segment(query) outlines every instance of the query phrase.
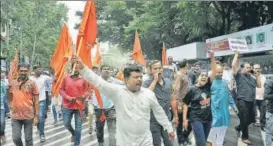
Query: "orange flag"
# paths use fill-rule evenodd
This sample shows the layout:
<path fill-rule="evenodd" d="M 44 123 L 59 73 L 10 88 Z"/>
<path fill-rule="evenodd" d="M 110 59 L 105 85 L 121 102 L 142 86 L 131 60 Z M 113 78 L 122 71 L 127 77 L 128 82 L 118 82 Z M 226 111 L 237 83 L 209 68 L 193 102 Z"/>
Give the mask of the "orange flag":
<path fill-rule="evenodd" d="M 116 78 L 122 81 L 124 81 L 123 70 L 123 68 L 121 68 L 118 73 L 117 72 Z"/>
<path fill-rule="evenodd" d="M 100 52 L 99 45 L 97 42 L 96 47 L 97 50 L 96 51 L 95 61 L 94 59 L 95 65 L 100 66 L 102 62 L 102 58 Z"/>
<path fill-rule="evenodd" d="M 96 11 L 95 2 L 93 1 L 87 1 L 85 7 L 83 14 L 82 21 L 80 25 L 76 47 L 77 53 L 82 60 L 84 64 L 88 66 L 89 68 L 92 67 L 92 61 L 91 52 L 91 48 L 95 45 L 97 37 L 97 28 L 96 15 Z M 81 41 L 81 46 L 80 44 Z"/>
<path fill-rule="evenodd" d="M 146 62 L 144 56 L 143 57 L 140 41 L 139 36 L 137 30 L 135 33 L 135 39 L 133 51 L 132 56 L 134 61 L 145 66 L 146 64 Z"/>
<path fill-rule="evenodd" d="M 72 47 L 72 40 L 70 35 L 69 32 L 68 28 L 66 24 L 64 24 L 60 34 L 59 39 L 56 46 L 55 51 L 52 57 L 50 65 L 54 70 L 56 74 L 61 68 L 62 68 L 63 64 L 64 57 L 69 56 L 71 56 L 73 52 Z"/>
<path fill-rule="evenodd" d="M 166 51 L 166 48 L 164 43 L 163 41 L 162 54 L 162 65 L 167 65 L 168 63 Z"/>
<path fill-rule="evenodd" d="M 11 64 L 10 69 L 8 75 L 8 80 L 10 84 L 12 80 L 17 78 L 18 76 L 18 67 L 19 55 L 18 50 L 17 50 L 14 58 Z"/>
<path fill-rule="evenodd" d="M 56 46 L 55 51 L 51 60 L 50 66 L 52 67 L 55 73 L 55 82 L 53 83 L 52 90 L 52 95 L 56 97 L 58 97 L 58 94 L 61 83 L 64 76 L 66 65 L 66 64 L 69 59 L 67 58 L 71 57 L 73 52 L 72 47 L 72 40 L 68 30 L 68 28 L 66 24 L 65 23 L 60 34 L 59 39 Z"/>

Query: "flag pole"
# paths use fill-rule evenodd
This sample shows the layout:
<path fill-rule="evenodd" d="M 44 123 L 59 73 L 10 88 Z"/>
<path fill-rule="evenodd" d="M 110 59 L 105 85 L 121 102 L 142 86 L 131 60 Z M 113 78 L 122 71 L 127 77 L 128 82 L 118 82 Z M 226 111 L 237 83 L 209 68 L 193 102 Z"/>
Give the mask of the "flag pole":
<path fill-rule="evenodd" d="M 81 37 L 80 40 L 76 54 L 78 56 L 81 48 L 82 42 L 83 37 Z M 72 69 L 72 70 L 71 74 L 74 75 L 76 64 L 73 64 Z"/>

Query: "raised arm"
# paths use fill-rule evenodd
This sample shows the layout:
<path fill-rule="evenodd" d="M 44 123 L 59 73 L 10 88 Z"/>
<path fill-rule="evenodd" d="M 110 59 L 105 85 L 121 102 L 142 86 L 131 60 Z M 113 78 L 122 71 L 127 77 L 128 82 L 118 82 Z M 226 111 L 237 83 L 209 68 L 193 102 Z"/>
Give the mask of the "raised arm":
<path fill-rule="evenodd" d="M 210 53 L 211 68 L 212 70 L 211 69 L 210 79 L 212 83 L 214 78 L 214 76 L 215 78 L 217 66 L 215 58 L 213 53 Z"/>
<path fill-rule="evenodd" d="M 239 51 L 235 52 L 235 55 L 232 62 L 232 71 L 233 75 L 237 75 L 238 71 L 238 62 L 239 52 L 237 52 Z"/>
<path fill-rule="evenodd" d="M 116 97 L 117 93 L 117 91 L 120 87 L 121 86 L 116 84 L 110 83 L 108 83 L 108 82 L 104 80 L 99 76 L 91 70 L 89 69 L 87 68 L 89 67 L 84 66 L 84 67 L 80 72 L 82 75 L 83 79 L 84 79 L 89 82 L 108 98 L 111 98 L 111 100 Z"/>

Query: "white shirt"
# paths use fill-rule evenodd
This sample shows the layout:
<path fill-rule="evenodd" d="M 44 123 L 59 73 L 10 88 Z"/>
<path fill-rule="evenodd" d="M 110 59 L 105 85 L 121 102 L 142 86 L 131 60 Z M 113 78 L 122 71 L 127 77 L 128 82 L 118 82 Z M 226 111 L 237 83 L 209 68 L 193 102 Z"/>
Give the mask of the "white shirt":
<path fill-rule="evenodd" d="M 46 87 L 46 82 L 47 80 L 51 80 L 52 79 L 48 76 L 44 75 L 40 75 L 38 78 L 34 76 L 30 76 L 30 79 L 34 81 L 36 84 L 38 88 L 39 92 L 39 101 L 47 100 L 46 99 L 46 95 L 45 93 L 46 89 L 45 91 Z"/>
<path fill-rule="evenodd" d="M 84 79 L 92 83 L 96 87 L 97 87 L 102 94 L 106 95 L 106 97 L 110 98 L 115 106 L 117 121 L 116 141 L 118 146 L 153 146 L 153 142 L 152 135 L 150 129 L 150 110 L 152 110 L 157 120 L 168 133 L 173 132 L 173 129 L 171 124 L 162 108 L 159 104 L 156 98 L 154 93 L 150 90 L 145 88 L 141 88 L 139 92 L 134 93 L 128 90 L 125 86 L 109 83 L 101 78 L 92 71 L 86 67 L 81 71 Z"/>
<path fill-rule="evenodd" d="M 264 85 L 266 81 L 266 77 L 263 75 L 261 75 L 261 88 L 257 88 L 256 86 L 256 100 L 264 100 Z"/>

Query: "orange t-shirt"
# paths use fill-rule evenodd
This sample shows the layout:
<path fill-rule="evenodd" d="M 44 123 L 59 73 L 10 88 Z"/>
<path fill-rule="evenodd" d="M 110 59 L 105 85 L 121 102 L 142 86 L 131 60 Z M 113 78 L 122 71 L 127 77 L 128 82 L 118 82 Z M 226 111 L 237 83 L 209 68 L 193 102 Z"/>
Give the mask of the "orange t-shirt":
<path fill-rule="evenodd" d="M 34 95 L 38 95 L 39 94 L 39 92 L 37 86 L 34 82 L 29 79 L 27 82 L 22 85 L 21 90 L 19 88 L 22 82 L 17 80 L 13 80 L 10 85 L 10 93 L 12 93 L 13 100 L 12 101 L 12 119 L 30 119 L 34 118 L 34 108 L 35 100 L 34 102 Z M 39 96 L 37 96 L 37 99 L 35 99 L 36 100 L 39 100 Z"/>

